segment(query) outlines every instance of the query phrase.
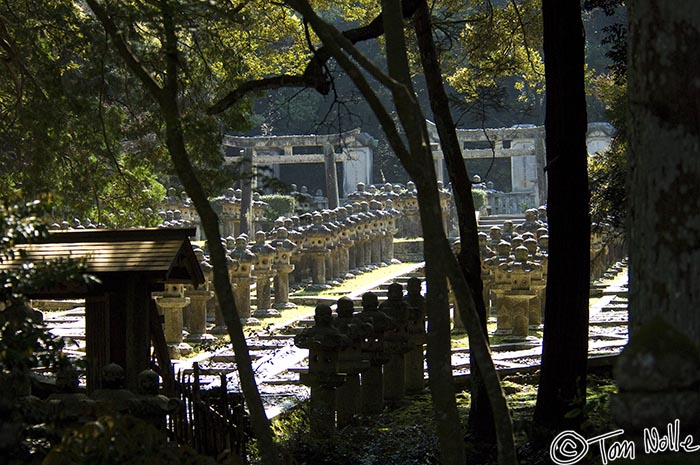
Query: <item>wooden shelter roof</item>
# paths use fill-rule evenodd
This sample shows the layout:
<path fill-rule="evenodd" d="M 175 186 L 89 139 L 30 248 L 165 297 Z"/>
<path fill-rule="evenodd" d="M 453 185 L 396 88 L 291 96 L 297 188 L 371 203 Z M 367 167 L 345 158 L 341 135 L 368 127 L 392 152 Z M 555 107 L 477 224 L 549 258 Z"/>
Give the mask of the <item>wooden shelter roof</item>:
<path fill-rule="evenodd" d="M 37 262 L 61 258 L 84 259 L 88 273 L 103 279 L 109 274 L 144 274 L 156 281 L 163 281 L 199 284 L 204 283 L 204 277 L 189 240 L 195 233 L 194 228 L 168 229 L 146 229 L 112 230 L 85 230 L 51 231 L 47 242 L 27 245 L 18 245 L 15 249 L 24 251 L 25 259 L 8 260 L 0 266 L 5 269 L 19 266 L 23 262 Z"/>

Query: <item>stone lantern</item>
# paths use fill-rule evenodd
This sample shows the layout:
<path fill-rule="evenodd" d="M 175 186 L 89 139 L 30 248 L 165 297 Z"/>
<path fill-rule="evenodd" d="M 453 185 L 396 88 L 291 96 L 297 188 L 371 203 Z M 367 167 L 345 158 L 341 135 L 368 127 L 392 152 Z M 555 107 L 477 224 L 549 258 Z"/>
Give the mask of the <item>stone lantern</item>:
<path fill-rule="evenodd" d="M 398 220 L 401 215 L 400 211 L 394 208 L 394 204 L 390 197 L 385 201 L 386 205 L 385 209 L 387 213 L 387 228 L 383 246 L 382 248 L 385 259 L 385 263 L 390 264 L 394 261 L 394 238 L 399 232 L 397 225 Z"/>
<path fill-rule="evenodd" d="M 237 201 L 234 189 L 230 188 L 225 191 L 221 204 L 222 212 L 220 216 L 223 228 L 222 234 L 225 236 L 230 236 L 235 237 L 238 232 L 238 226 L 240 218 L 240 201 Z"/>
<path fill-rule="evenodd" d="M 358 233 L 359 245 L 362 250 L 362 255 L 363 259 L 362 264 L 362 268 L 365 272 L 374 269 L 372 265 L 373 262 L 372 251 L 373 228 L 374 214 L 369 211 L 369 202 L 361 202 L 359 205 L 359 211 L 358 215 L 361 219 L 360 226 Z"/>
<path fill-rule="evenodd" d="M 331 232 L 326 226 L 322 224 L 323 219 L 321 215 L 317 213 L 313 217 L 313 223 L 305 232 L 304 251 L 309 257 L 311 261 L 312 287 L 316 289 L 324 289 L 328 287 L 326 283 L 327 281 L 325 257 L 330 251 L 327 246 Z"/>
<path fill-rule="evenodd" d="M 358 227 L 359 227 L 358 220 L 351 205 L 347 205 L 344 207 L 346 213 L 343 221 L 346 231 L 346 236 L 348 243 L 348 269 L 349 277 L 353 277 L 358 267 L 357 257 Z"/>
<path fill-rule="evenodd" d="M 276 272 L 274 279 L 274 291 L 275 299 L 274 308 L 278 310 L 287 309 L 297 307 L 294 303 L 289 302 L 289 274 L 294 270 L 294 266 L 291 262 L 291 258 L 298 248 L 297 245 L 288 238 L 288 230 L 284 227 L 278 227 L 275 232 L 275 236 L 270 244 L 275 250 L 275 254 L 273 264 L 273 268 Z"/>
<path fill-rule="evenodd" d="M 409 320 L 409 307 L 403 300 L 403 290 L 401 285 L 397 283 L 391 283 L 388 289 L 387 300 L 380 305 L 379 309 L 388 315 L 393 321 L 393 326 L 385 335 L 385 349 L 391 357 L 384 368 L 384 395 L 387 402 L 395 404 L 399 402 L 404 398 L 406 391 L 405 354 L 411 350 L 408 328 Z"/>
<path fill-rule="evenodd" d="M 161 296 L 157 296 L 155 300 L 164 317 L 164 329 L 165 337 L 171 359 L 178 359 L 183 355 L 189 354 L 192 350 L 191 346 L 183 341 L 183 308 L 190 303 L 190 298 L 184 296 L 184 286 L 180 284 L 170 284 L 166 283 L 164 291 Z"/>
<path fill-rule="evenodd" d="M 503 308 L 502 313 L 510 315 L 512 326 L 512 336 L 517 337 L 527 337 L 531 318 L 538 325 L 541 321 L 540 305 L 537 293 L 531 286 L 533 276 L 541 278 L 541 265 L 528 260 L 528 250 L 523 245 L 516 249 L 514 260 L 506 264 L 499 265 L 499 272 L 504 272 L 509 276 L 511 285 L 503 294 L 499 305 Z"/>
<path fill-rule="evenodd" d="M 372 331 L 365 335 L 361 345 L 363 358 L 369 360 L 370 366 L 362 373 L 361 382 L 361 411 L 366 414 L 377 414 L 382 412 L 384 408 L 384 378 L 382 366 L 389 361 L 389 355 L 385 350 L 385 333 L 393 327 L 393 320 L 379 309 L 377 296 L 370 291 L 362 295 L 362 304 L 363 310 L 359 317 L 362 321 L 371 325 Z"/>
<path fill-rule="evenodd" d="M 252 231 L 257 231 L 266 220 L 265 214 L 269 203 L 262 201 L 259 193 L 255 192 L 252 196 L 252 216 L 253 214 L 252 223 Z"/>
<path fill-rule="evenodd" d="M 356 414 L 360 413 L 361 404 L 360 399 L 361 394 L 360 373 L 366 370 L 370 365 L 362 353 L 362 342 L 372 331 L 372 326 L 354 315 L 354 303 L 349 297 L 341 297 L 337 302 L 337 317 L 334 322 L 335 327 L 349 339 L 350 345 L 339 353 L 339 372 L 345 374 L 346 378 L 344 383 L 337 389 L 337 419 L 339 428 L 348 425 Z"/>
<path fill-rule="evenodd" d="M 448 189 L 444 188 L 442 181 L 437 181 L 437 187 L 439 196 L 439 200 L 442 216 L 443 222 L 443 226 L 445 233 L 449 235 L 452 228 L 450 226 L 450 213 L 451 199 L 452 195 Z"/>
<path fill-rule="evenodd" d="M 309 350 L 308 365 L 308 372 L 301 374 L 300 381 L 311 388 L 310 408 L 310 423 L 311 435 L 317 439 L 330 437 L 335 430 L 336 388 L 344 382 L 344 376 L 338 373 L 339 353 L 349 345 L 349 339 L 335 328 L 332 324 L 332 309 L 327 305 L 318 305 L 315 310 L 315 326 L 306 329 L 296 336 L 294 341 L 296 346 Z"/>
<path fill-rule="evenodd" d="M 332 219 L 329 210 L 325 210 L 321 212 L 322 220 L 322 224 L 330 231 L 326 242 L 326 246 L 329 252 L 324 257 L 326 273 L 326 282 L 332 286 L 340 284 L 337 279 L 338 275 L 338 252 L 339 228 Z"/>
<path fill-rule="evenodd" d="M 425 304 L 425 300 L 421 293 L 422 284 L 420 279 L 416 277 L 410 277 L 407 283 L 407 294 L 403 299 L 409 307 L 408 326 L 409 342 L 411 346 L 410 350 L 406 355 L 406 390 L 410 393 L 421 392 L 424 387 L 424 354 L 423 347 L 425 343 L 425 319 L 426 313 Z"/>
<path fill-rule="evenodd" d="M 420 237 L 422 229 L 420 223 L 416 186 L 411 180 L 407 184 L 407 190 L 402 195 L 402 199 L 404 207 L 403 212 L 404 228 L 402 236 L 411 238 Z"/>
<path fill-rule="evenodd" d="M 382 245 L 386 232 L 386 225 L 381 203 L 381 202 L 374 200 L 369 203 L 370 212 L 373 216 L 373 220 L 371 223 L 371 235 L 370 244 L 372 260 L 372 264 L 383 265 L 385 260 L 382 254 Z"/>
<path fill-rule="evenodd" d="M 500 265 L 505 264 L 511 261 L 511 245 L 507 242 L 501 240 L 496 249 L 497 255 L 484 261 L 484 265 L 490 277 L 489 283 L 490 293 L 490 300 L 492 308 L 495 307 L 497 314 L 497 331 L 502 332 L 508 332 L 513 328 L 509 314 L 505 313 L 500 301 L 501 297 L 506 290 L 510 289 L 510 277 L 500 269 Z"/>
<path fill-rule="evenodd" d="M 248 238 L 244 233 L 236 237 L 235 248 L 230 252 L 229 256 L 232 260 L 230 271 L 230 278 L 233 285 L 233 291 L 236 304 L 239 314 L 244 323 L 248 323 L 251 315 L 251 293 L 250 289 L 252 284 L 255 280 L 252 274 L 252 266 L 256 256 L 248 249 Z"/>
<path fill-rule="evenodd" d="M 271 301 L 271 280 L 276 273 L 273 264 L 275 258 L 276 252 L 275 248 L 265 242 L 266 235 L 262 230 L 256 233 L 256 241 L 250 249 L 255 256 L 252 274 L 256 279 L 256 288 L 257 308 L 253 316 L 258 318 L 267 317 L 279 317 L 280 315 L 278 311 L 272 308 Z"/>

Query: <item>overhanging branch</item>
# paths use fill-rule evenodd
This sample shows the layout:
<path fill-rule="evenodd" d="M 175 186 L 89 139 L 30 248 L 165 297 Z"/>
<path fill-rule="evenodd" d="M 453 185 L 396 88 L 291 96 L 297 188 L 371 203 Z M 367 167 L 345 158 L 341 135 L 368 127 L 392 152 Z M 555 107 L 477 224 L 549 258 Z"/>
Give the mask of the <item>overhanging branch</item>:
<path fill-rule="evenodd" d="M 313 57 L 309 62 L 304 73 L 298 76 L 284 75 L 245 82 L 214 104 L 208 111 L 209 115 L 221 113 L 239 101 L 247 94 L 263 90 L 269 90 L 290 87 L 305 87 L 314 89 L 323 95 L 327 95 L 330 90 L 330 84 L 328 76 L 322 72 L 326 62 L 332 57 L 329 48 L 325 45 L 314 51 Z M 377 38 L 384 34 L 383 16 L 380 14 L 367 25 L 343 31 L 342 35 L 348 42 L 352 44 Z M 402 9 L 404 18 L 410 18 L 416 10 L 418 5 L 418 0 L 402 0 Z"/>

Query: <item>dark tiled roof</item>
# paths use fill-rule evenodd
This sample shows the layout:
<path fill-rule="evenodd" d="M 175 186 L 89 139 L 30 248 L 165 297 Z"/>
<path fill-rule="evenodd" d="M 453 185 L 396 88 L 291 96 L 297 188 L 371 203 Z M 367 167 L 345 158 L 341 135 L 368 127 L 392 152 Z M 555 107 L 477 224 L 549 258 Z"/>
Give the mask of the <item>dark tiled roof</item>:
<path fill-rule="evenodd" d="M 194 229 L 144 229 L 122 230 L 78 230 L 51 232 L 48 242 L 28 245 L 17 245 L 16 250 L 22 250 L 26 255 L 24 262 L 35 262 L 59 258 L 84 259 L 89 273 L 99 275 L 106 273 L 148 273 L 164 280 L 188 281 L 197 284 L 204 282 L 204 278 L 188 237 L 194 235 Z M 1 264 L 0 268 L 11 268 L 19 266 L 21 261 L 17 258 Z"/>

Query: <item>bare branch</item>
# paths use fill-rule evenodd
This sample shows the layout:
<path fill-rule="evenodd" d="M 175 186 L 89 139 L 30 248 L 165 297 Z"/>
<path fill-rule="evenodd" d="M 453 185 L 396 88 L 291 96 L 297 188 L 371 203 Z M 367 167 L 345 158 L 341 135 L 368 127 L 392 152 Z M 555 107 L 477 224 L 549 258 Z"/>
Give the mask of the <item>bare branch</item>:
<path fill-rule="evenodd" d="M 330 89 L 330 84 L 326 78 L 303 75 L 282 75 L 253 81 L 245 82 L 224 97 L 207 110 L 207 114 L 214 115 L 223 112 L 249 93 L 282 88 L 305 87 L 314 89 L 323 95 L 327 95 Z"/>
<path fill-rule="evenodd" d="M 325 75 L 319 74 L 320 70 L 324 68 L 325 64 L 331 56 L 326 45 L 314 50 L 314 56 L 308 64 L 303 76 L 307 79 L 299 79 L 295 86 L 290 78 L 294 77 L 289 75 L 267 78 L 242 84 L 236 89 L 230 92 L 223 98 L 217 102 L 209 109 L 208 114 L 214 114 L 221 113 L 234 104 L 247 94 L 261 90 L 267 90 L 285 87 L 308 87 L 313 88 L 323 95 L 327 95 L 330 89 L 330 84 L 313 81 L 319 78 L 328 79 Z M 367 25 L 345 31 L 340 34 L 351 44 L 378 38 L 384 33 L 384 29 L 382 15 L 380 14 Z M 404 18 L 410 18 L 416 10 L 418 4 L 417 0 L 402 0 L 402 6 Z M 279 81 L 274 80 L 281 77 L 286 78 Z M 290 2 L 286 3 L 295 9 Z M 275 83 L 284 85 L 274 85 Z M 344 44 L 343 48 L 347 50 Z M 357 58 L 351 53 L 356 60 Z"/>
<path fill-rule="evenodd" d="M 370 84 L 362 73 L 357 63 L 353 62 L 343 51 L 337 40 L 344 37 L 336 29 L 318 17 L 307 0 L 286 0 L 287 4 L 304 16 L 316 33 L 324 43 L 324 47 L 351 79 L 366 100 L 377 117 L 388 139 L 400 160 L 405 161 L 409 159 L 410 154 L 399 133 L 391 116 Z"/>

